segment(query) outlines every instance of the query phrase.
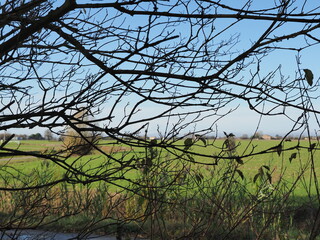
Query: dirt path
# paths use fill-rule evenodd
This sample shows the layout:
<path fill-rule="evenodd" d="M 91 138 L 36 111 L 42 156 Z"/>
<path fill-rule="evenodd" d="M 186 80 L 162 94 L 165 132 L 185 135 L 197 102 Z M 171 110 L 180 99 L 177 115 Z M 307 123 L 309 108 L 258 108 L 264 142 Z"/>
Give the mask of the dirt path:
<path fill-rule="evenodd" d="M 14 161 L 15 162 L 24 162 L 30 160 L 34 160 L 38 159 L 38 158 L 31 156 L 18 156 L 16 157 L 8 157 L 0 158 L 0 162 L 10 162 Z"/>

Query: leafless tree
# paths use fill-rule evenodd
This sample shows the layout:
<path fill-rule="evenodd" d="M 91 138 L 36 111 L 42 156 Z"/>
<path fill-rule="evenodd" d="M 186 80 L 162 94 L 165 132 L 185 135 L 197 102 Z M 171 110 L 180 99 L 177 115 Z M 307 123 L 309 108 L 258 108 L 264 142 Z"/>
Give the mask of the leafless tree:
<path fill-rule="evenodd" d="M 85 132 L 94 132 L 113 140 L 102 145 L 91 144 L 97 153 L 90 158 L 83 156 L 73 156 L 68 149 L 38 152 L 9 147 L 10 138 L 2 143 L 0 147 L 6 158 L 21 156 L 36 157 L 43 160 L 43 170 L 54 164 L 61 174 L 38 175 L 27 178 L 27 173 L 8 162 L 1 169 L 2 180 L 0 188 L 3 193 L 24 193 L 24 198 L 16 198 L 17 208 L 23 199 L 29 199 L 35 208 L 45 206 L 47 192 L 57 196 L 55 188 L 64 185 L 75 186 L 74 193 L 85 191 L 76 186 L 103 183 L 113 186 L 104 197 L 111 199 L 108 205 L 118 209 L 117 214 L 108 208 L 100 219 L 90 219 L 85 229 L 98 230 L 100 221 L 112 219 L 120 238 L 124 226 L 131 221 L 145 227 L 147 237 L 228 239 L 239 229 L 250 228 L 253 238 L 264 238 L 268 228 L 283 210 L 285 203 L 306 171 L 311 179 L 308 188 L 315 187 L 315 196 L 320 199 L 314 156 L 316 145 L 310 140 L 319 126 L 317 105 L 319 99 L 317 72 L 304 62 L 319 45 L 320 5 L 315 1 L 308 0 L 264 1 L 252 0 L 235 2 L 206 0 L 168 1 L 139 0 L 117 1 L 94 1 L 5 0 L 0 7 L 0 131 L 40 127 L 64 137 L 72 127 L 89 144 L 93 143 L 86 137 Z M 283 140 L 290 134 L 309 135 L 309 145 L 276 143 L 263 149 L 257 148 L 250 143 L 242 152 L 238 150 L 231 156 L 215 141 L 206 141 L 205 135 L 217 135 L 226 130 L 218 128 L 227 116 L 234 114 L 240 105 L 260 115 L 256 130 L 260 130 L 261 120 L 276 117 L 284 118 L 289 129 Z M 241 169 L 242 164 L 262 155 L 280 155 L 290 151 L 308 149 L 307 166 L 303 165 L 292 184 L 285 190 L 279 186 L 286 170 L 281 168 L 278 174 L 279 183 L 272 184 L 271 177 L 275 170 L 262 165 L 252 182 L 260 184 L 256 193 L 249 192 L 240 182 L 245 177 Z M 45 211 L 41 212 L 41 221 L 17 221 L 32 211 L 21 213 L 15 209 L 1 229 L 26 228 L 47 225 Z M 169 220 L 168 206 L 180 211 L 176 218 L 185 220 L 183 230 L 175 234 L 169 231 L 165 218 Z M 310 239 L 318 234 L 320 211 L 316 211 L 316 220 L 312 222 Z M 268 213 L 264 226 L 256 226 L 253 219 L 262 212 Z M 131 208 L 130 214 L 123 210 L 128 202 L 141 207 L 146 211 Z M 90 208 L 79 197 L 80 201 L 71 204 L 75 209 Z M 80 119 L 76 117 L 84 110 L 95 118 Z M 270 209 L 262 209 L 260 203 L 271 200 Z M 70 216 L 78 213 L 67 209 L 61 216 Z M 207 181 L 208 173 L 221 177 Z M 150 134 L 157 135 L 159 140 L 147 140 Z M 203 151 L 193 151 L 194 146 L 203 147 Z M 288 64 L 283 62 L 283 56 L 291 58 Z M 131 177 L 133 171 L 138 172 L 139 177 Z M 248 201 L 239 201 L 241 193 Z M 32 198 L 33 191 L 38 191 L 38 197 Z M 240 129 L 242 124 L 234 117 L 236 123 Z M 299 155 L 291 154 L 290 162 Z M 122 150 L 115 151 L 116 146 L 122 146 Z M 219 224 L 220 229 L 212 229 Z"/>
<path fill-rule="evenodd" d="M 47 140 L 53 140 L 53 136 L 52 132 L 48 129 L 46 130 L 45 130 L 44 134 L 44 138 Z"/>

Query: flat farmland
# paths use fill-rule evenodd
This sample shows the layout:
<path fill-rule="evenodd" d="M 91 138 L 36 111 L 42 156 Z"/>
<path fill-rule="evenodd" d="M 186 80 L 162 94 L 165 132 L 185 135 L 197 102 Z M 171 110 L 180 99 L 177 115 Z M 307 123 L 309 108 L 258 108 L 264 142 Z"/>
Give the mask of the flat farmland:
<path fill-rule="evenodd" d="M 206 145 L 201 141 L 197 142 L 188 149 L 189 154 L 182 154 L 177 150 L 185 148 L 185 142 L 181 140 L 174 143 L 175 150 L 167 152 L 162 150 L 158 147 L 153 147 L 160 152 L 157 158 L 159 159 L 170 156 L 174 165 L 176 161 L 185 162 L 191 168 L 201 169 L 205 178 L 213 178 L 209 171 L 213 168 L 225 168 L 231 166 L 225 163 L 232 161 L 237 165 L 235 166 L 243 175 L 243 180 L 248 186 L 255 185 L 255 176 L 262 170 L 271 176 L 270 183 L 276 186 L 280 182 L 286 184 L 286 189 L 295 186 L 295 195 L 304 196 L 310 194 L 315 194 L 316 190 L 315 186 L 320 169 L 319 161 L 320 153 L 317 149 L 317 142 L 313 140 L 310 144 L 308 140 L 299 141 L 295 140 L 288 142 L 282 142 L 281 149 L 278 147 L 281 141 L 273 140 L 240 140 L 236 139 L 236 149 L 233 155 L 238 156 L 241 161 L 240 163 L 233 159 L 223 159 L 228 156 L 225 150 L 224 139 L 217 140 L 206 140 Z M 100 141 L 98 145 L 99 149 L 108 155 L 103 155 L 100 151 L 95 151 L 91 154 L 83 157 L 75 156 L 69 157 L 66 161 L 69 165 L 80 166 L 89 173 L 93 173 L 97 168 L 120 167 L 119 163 L 114 162 L 113 158 L 125 162 L 134 158 L 139 159 L 143 159 L 148 155 L 149 148 L 134 147 L 109 141 Z M 58 141 L 26 140 L 27 141 L 13 142 L 6 145 L 7 148 L 39 154 L 44 153 L 51 153 L 53 157 L 57 151 L 63 150 L 63 143 Z M 14 156 L 1 156 L 0 161 L 3 169 L 8 166 L 13 167 L 18 170 L 25 173 L 31 173 L 36 169 L 41 171 L 44 161 L 49 161 L 37 157 L 22 155 L 16 155 Z M 141 170 L 134 168 L 125 173 L 126 178 L 131 179 L 136 179 Z M 62 176 L 66 170 L 60 166 L 54 164 L 50 164 L 56 176 Z M 192 162 L 187 155 L 192 156 Z M 157 144 L 162 144 L 158 139 Z M 177 156 L 181 156 L 180 161 Z M 120 182 L 121 185 L 126 183 Z"/>
<path fill-rule="evenodd" d="M 225 233 L 225 226 L 231 222 L 232 226 L 240 226 L 240 232 L 244 237 L 268 225 L 268 235 L 276 234 L 279 238 L 271 237 L 262 239 L 305 239 L 310 229 L 296 224 L 296 217 L 302 207 L 308 206 L 307 211 L 317 211 L 319 164 L 319 152 L 317 142 L 301 141 L 284 142 L 273 140 L 236 140 L 234 152 L 227 149 L 225 139 L 196 141 L 191 144 L 189 140 L 172 141 L 170 148 L 164 148 L 161 140 L 151 142 L 143 147 L 137 142 L 128 145 L 110 141 L 99 141 L 97 149 L 87 156 L 68 155 L 64 150 L 63 142 L 54 141 L 22 141 L 18 144 L 13 142 L 5 146 L 14 153 L 10 157 L 6 155 L 9 151 L 2 150 L 3 155 L 0 159 L 0 170 L 2 193 L 1 212 L 11 220 L 23 205 L 29 211 L 30 204 L 24 205 L 27 201 L 47 204 L 47 213 L 49 225 L 45 222 L 44 227 L 50 230 L 69 231 L 81 231 L 90 221 L 94 221 L 108 232 L 114 223 L 109 218 L 114 219 L 119 216 L 124 216 L 134 220 L 126 225 L 127 231 L 143 233 L 148 231 L 150 219 L 140 222 L 140 219 L 146 219 L 146 213 L 152 201 L 162 207 L 159 213 L 170 232 L 179 234 L 182 228 L 189 229 L 192 224 L 199 219 L 205 224 L 218 218 L 220 222 L 211 226 L 210 231 L 216 231 L 218 225 Z M 30 219 L 42 221 L 43 204 L 35 204 L 34 208 L 40 214 Z M 309 222 L 310 216 L 299 218 L 304 224 Z M 42 154 L 52 157 L 52 161 L 37 156 Z M 89 183 L 85 181 L 96 178 L 98 180 Z M 292 238 L 281 238 L 288 233 Z M 238 239 L 257 239 L 253 238 L 241 237 Z M 53 217 L 61 221 L 50 221 Z M 55 183 L 59 178 L 64 181 Z M 152 164 L 145 160 L 152 159 Z M 235 236 L 240 235 L 237 230 Z M 16 191 L 11 191 L 13 187 Z"/>

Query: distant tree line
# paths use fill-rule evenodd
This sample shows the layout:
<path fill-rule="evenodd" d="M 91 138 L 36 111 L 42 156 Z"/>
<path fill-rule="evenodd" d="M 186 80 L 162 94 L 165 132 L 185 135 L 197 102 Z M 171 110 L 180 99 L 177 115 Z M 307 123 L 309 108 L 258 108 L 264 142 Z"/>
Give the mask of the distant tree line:
<path fill-rule="evenodd" d="M 45 134 L 38 133 L 34 133 L 29 135 L 25 134 L 15 134 L 14 139 L 19 140 L 58 140 L 54 136 L 50 130 L 47 130 L 43 133 Z M 12 136 L 12 133 L 6 132 L 2 133 L 0 133 L 0 140 L 5 140 Z"/>

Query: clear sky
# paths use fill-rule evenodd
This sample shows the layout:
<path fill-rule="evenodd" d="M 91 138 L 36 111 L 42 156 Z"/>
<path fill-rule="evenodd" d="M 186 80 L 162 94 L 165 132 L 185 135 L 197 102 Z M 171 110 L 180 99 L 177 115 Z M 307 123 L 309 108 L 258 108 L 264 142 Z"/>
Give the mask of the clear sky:
<path fill-rule="evenodd" d="M 278 134 L 283 135 L 291 129 L 294 123 L 284 116 L 264 117 L 260 120 L 260 115 L 250 110 L 245 102 L 241 101 L 235 101 L 225 107 L 219 114 L 227 113 L 231 109 L 236 109 L 235 111 L 216 122 L 218 116 L 205 118 L 202 122 L 198 122 L 191 125 L 183 130 L 185 132 L 192 131 L 194 127 L 201 128 L 205 128 L 211 125 L 218 126 L 219 134 L 225 131 L 234 133 L 238 136 L 245 134 L 252 135 L 257 128 L 267 134 L 273 135 Z M 277 50 L 271 53 L 262 60 L 260 71 L 261 76 L 265 76 L 281 65 L 281 73 L 288 82 L 292 81 L 300 77 L 299 69 L 307 68 L 312 70 L 316 80 L 320 76 L 318 56 L 320 48 L 316 45 L 300 52 L 300 65 L 297 65 L 297 52 L 287 50 Z M 214 43 L 227 39 L 231 36 L 239 35 L 238 43 L 233 46 L 232 51 L 237 51 L 241 52 L 251 46 L 267 28 L 270 24 L 270 22 L 250 20 L 243 20 L 220 36 L 214 39 Z M 130 105 L 127 108 L 128 111 L 139 98 L 130 96 L 123 103 L 119 104 L 119 108 L 115 110 L 117 117 L 113 120 L 115 124 L 120 120 L 125 107 L 129 101 Z M 146 104 L 137 116 L 142 118 L 155 115 L 157 111 L 163 110 L 164 106 L 155 106 L 152 104 Z M 126 16 L 124 22 L 124 26 L 137 26 L 141 24 L 145 24 L 146 18 L 134 16 Z M 282 35 L 300 28 L 303 24 L 292 23 L 288 23 L 283 27 L 279 28 L 274 34 Z M 162 119 L 156 120 L 151 124 L 149 129 L 150 135 L 156 135 L 158 125 L 161 129 L 165 129 L 167 122 Z M 293 47 L 297 47 L 303 44 L 304 39 L 301 37 L 296 39 L 279 43 L 279 45 L 286 48 Z M 233 81 L 239 81 L 241 77 L 245 80 L 250 77 L 250 71 L 254 71 L 255 65 L 254 65 L 243 70 Z M 219 31 L 235 20 L 224 20 L 222 19 L 215 22 L 215 31 Z M 273 5 L 273 1 L 259 1 L 254 1 L 253 8 L 269 7 Z M 44 130 L 39 128 L 34 129 L 10 130 L 10 132 L 30 134 L 37 132 L 44 132 Z M 228 0 L 223 3 L 232 5 L 234 7 L 241 7 L 247 1 L 240 1 Z M 295 120 L 300 114 L 299 110 L 289 109 L 286 113 Z M 179 25 L 175 30 L 179 35 L 188 34 L 188 30 Z M 314 120 L 310 120 L 312 131 L 317 130 L 318 127 Z M 107 112 L 111 107 L 107 101 L 103 107 Z M 174 124 L 178 118 L 170 118 L 169 123 Z M 320 105 L 319 100 L 315 100 L 315 107 L 319 108 Z M 295 5 L 300 7 L 303 1 L 298 0 Z M 274 81 L 279 81 L 280 76 L 275 75 Z M 98 68 L 90 67 L 94 74 Z M 157 32 L 155 30 L 152 34 L 156 36 Z M 137 126 L 133 126 L 129 130 L 133 130 Z M 104 17 L 101 15 L 97 15 L 97 18 Z M 57 4 L 62 1 L 56 1 L 55 4 Z M 312 6 L 306 6 L 306 8 L 312 8 Z M 184 109 L 180 111 L 188 111 L 188 109 Z M 265 108 L 271 107 L 266 104 Z M 200 69 L 197 74 L 201 74 Z M 88 2 L 86 1 L 77 1 L 80 2 Z M 99 3 L 103 1 L 95 1 Z M 203 75 L 207 74 L 204 71 Z M 193 118 L 190 118 L 191 123 Z M 74 86 L 76 88 L 81 86 Z M 312 3 L 312 1 L 307 2 Z"/>

